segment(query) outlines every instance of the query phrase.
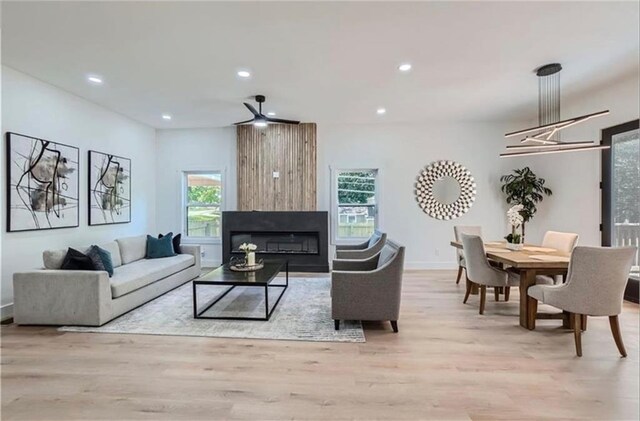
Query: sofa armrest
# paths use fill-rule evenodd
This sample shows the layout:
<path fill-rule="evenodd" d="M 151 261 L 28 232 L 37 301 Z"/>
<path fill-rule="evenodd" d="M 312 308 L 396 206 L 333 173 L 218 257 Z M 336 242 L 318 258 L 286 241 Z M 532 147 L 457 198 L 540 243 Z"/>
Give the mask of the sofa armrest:
<path fill-rule="evenodd" d="M 13 274 L 14 298 L 14 322 L 19 324 L 56 325 L 72 324 L 77 325 L 99 326 L 110 319 L 112 298 L 109 278 L 107 272 L 99 271 L 37 270 L 39 271 L 20 272 Z"/>
<path fill-rule="evenodd" d="M 201 269 L 201 245 L 181 244 L 181 249 L 183 254 L 189 254 L 194 256 L 195 260 L 195 266 L 199 269 Z"/>
<path fill-rule="evenodd" d="M 378 263 L 379 255 L 376 255 L 367 259 L 339 259 L 333 260 L 332 270 L 337 271 L 372 271 L 376 269 Z"/>

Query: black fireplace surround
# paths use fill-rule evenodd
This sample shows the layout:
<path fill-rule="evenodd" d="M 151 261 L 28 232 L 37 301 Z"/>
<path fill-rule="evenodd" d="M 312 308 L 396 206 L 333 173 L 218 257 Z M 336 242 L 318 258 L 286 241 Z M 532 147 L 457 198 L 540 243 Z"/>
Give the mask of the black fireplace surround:
<path fill-rule="evenodd" d="M 289 267 L 290 271 L 313 272 L 329 272 L 328 257 L 328 212 L 280 211 L 224 211 L 222 215 L 222 241 L 223 261 L 228 262 L 233 255 L 241 256 L 243 252 L 239 250 L 239 246 L 244 243 L 252 243 L 257 245 L 256 256 L 263 259 L 280 259 L 289 261 Z"/>

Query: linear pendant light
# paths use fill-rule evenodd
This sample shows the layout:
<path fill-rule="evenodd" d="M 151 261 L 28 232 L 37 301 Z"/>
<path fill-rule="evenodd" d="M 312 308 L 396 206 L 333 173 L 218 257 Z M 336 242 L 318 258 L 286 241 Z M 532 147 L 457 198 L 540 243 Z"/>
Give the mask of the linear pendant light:
<path fill-rule="evenodd" d="M 505 134 L 505 138 L 525 135 L 520 141 L 521 145 L 509 145 L 506 149 L 517 149 L 517 152 L 500 153 L 500 157 L 522 156 L 605 149 L 609 146 L 602 146 L 590 141 L 584 141 L 564 142 L 560 140 L 560 132 L 567 128 L 591 119 L 608 114 L 609 110 L 588 114 L 560 121 L 560 71 L 562 67 L 558 62 L 540 67 L 536 73 L 539 79 L 539 97 L 538 106 L 539 126 L 516 131 Z"/>

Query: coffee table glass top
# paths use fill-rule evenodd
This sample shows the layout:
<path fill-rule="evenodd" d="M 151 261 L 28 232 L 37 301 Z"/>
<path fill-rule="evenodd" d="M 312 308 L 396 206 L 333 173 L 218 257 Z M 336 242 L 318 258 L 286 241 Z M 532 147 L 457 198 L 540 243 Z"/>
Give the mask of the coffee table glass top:
<path fill-rule="evenodd" d="M 248 272 L 239 272 L 230 270 L 228 263 L 212 271 L 196 280 L 199 283 L 209 283 L 214 284 L 218 283 L 242 285 L 266 285 L 272 282 L 281 271 L 285 269 L 286 261 L 274 260 L 264 261 L 264 267 L 256 271 Z"/>

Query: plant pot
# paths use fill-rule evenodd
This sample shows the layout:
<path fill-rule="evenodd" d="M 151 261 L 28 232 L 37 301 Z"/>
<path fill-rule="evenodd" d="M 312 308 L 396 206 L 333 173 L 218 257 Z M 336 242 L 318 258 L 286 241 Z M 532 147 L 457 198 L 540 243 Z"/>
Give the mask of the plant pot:
<path fill-rule="evenodd" d="M 518 251 L 523 249 L 524 244 L 520 243 L 511 243 L 507 242 L 506 244 L 506 248 L 510 250 Z"/>

